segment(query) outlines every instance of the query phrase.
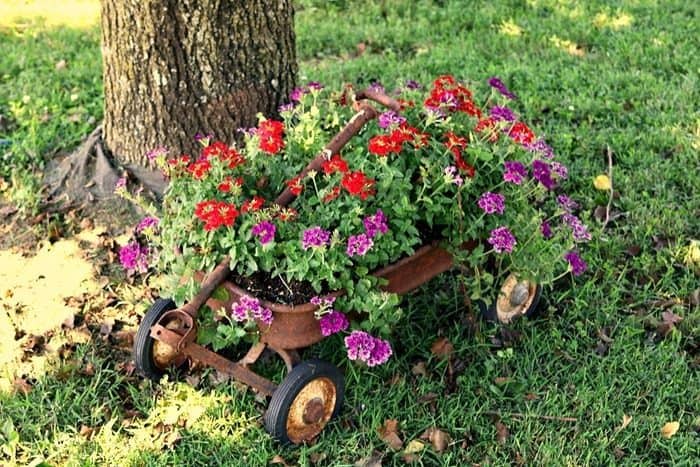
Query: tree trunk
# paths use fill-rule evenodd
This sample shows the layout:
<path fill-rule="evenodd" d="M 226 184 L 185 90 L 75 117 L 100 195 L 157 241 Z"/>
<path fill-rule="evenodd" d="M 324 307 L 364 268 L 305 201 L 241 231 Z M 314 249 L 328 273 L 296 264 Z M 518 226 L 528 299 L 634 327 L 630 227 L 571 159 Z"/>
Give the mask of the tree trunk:
<path fill-rule="evenodd" d="M 114 159 L 134 173 L 154 190 L 163 179 L 146 170 L 146 152 L 162 145 L 176 155 L 183 153 L 197 154 L 195 133 L 211 134 L 227 143 L 235 140 L 237 128 L 255 126 L 257 111 L 269 116 L 276 114 L 278 106 L 285 101 L 293 86 L 296 75 L 295 44 L 292 0 L 102 0 L 102 42 L 105 104 L 103 138 Z"/>

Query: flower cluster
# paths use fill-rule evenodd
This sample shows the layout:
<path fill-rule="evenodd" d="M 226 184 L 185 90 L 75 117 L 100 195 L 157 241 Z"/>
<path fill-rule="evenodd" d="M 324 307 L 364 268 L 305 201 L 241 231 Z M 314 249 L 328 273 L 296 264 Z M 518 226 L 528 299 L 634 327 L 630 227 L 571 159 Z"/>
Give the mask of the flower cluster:
<path fill-rule="evenodd" d="M 133 241 L 121 247 L 119 251 L 119 257 L 121 264 L 127 271 L 132 272 L 137 271 L 144 272 L 148 269 L 149 263 L 149 248 L 141 245 L 138 241 Z"/>
<path fill-rule="evenodd" d="M 279 153 L 284 147 L 284 143 L 283 136 L 284 126 L 282 122 L 273 120 L 265 120 L 260 123 L 256 133 L 259 138 L 259 149 L 271 155 Z"/>
<path fill-rule="evenodd" d="M 258 299 L 244 295 L 235 303 L 231 306 L 231 315 L 235 321 L 240 322 L 252 320 L 257 320 L 267 325 L 271 325 L 273 321 L 273 314 L 271 310 L 261 305 L 260 301 Z"/>
<path fill-rule="evenodd" d="M 371 335 L 363 331 L 353 331 L 350 335 L 345 338 L 345 345 L 347 349 L 347 355 L 350 360 L 358 360 L 364 362 L 369 367 L 371 367 L 385 363 L 389 359 L 392 354 L 392 350 L 390 344 L 386 341 Z"/>
<path fill-rule="evenodd" d="M 194 215 L 204 223 L 204 229 L 207 231 L 215 230 L 222 226 L 231 227 L 238 216 L 239 212 L 235 205 L 223 201 L 209 200 L 196 203 Z"/>

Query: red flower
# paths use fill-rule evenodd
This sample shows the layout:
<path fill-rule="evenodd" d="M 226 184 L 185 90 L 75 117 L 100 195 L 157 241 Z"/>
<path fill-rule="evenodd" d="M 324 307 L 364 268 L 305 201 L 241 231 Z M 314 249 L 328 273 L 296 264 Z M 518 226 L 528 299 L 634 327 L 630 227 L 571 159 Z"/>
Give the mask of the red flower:
<path fill-rule="evenodd" d="M 218 225 L 232 226 L 239 213 L 236 207 L 232 204 L 224 202 L 219 202 L 217 206 L 217 213 L 219 218 L 220 224 Z"/>
<path fill-rule="evenodd" d="M 259 124 L 257 133 L 260 139 L 259 142 L 259 148 L 263 151 L 271 155 L 276 154 L 284 148 L 285 144 L 282 136 L 284 129 L 283 123 L 275 120 L 264 120 Z"/>
<path fill-rule="evenodd" d="M 198 203 L 195 207 L 195 216 L 205 223 L 204 229 L 208 231 L 215 230 L 223 225 L 228 226 L 232 226 L 239 213 L 236 207 L 232 204 L 221 201 L 209 200 Z"/>
<path fill-rule="evenodd" d="M 434 88 L 442 89 L 443 88 L 447 86 L 451 86 L 455 85 L 456 81 L 452 75 L 442 75 L 437 77 L 433 83 Z"/>
<path fill-rule="evenodd" d="M 167 161 L 169 166 L 173 167 L 180 166 L 186 166 L 190 164 L 191 160 L 190 156 L 188 155 L 182 155 L 179 157 L 170 159 Z"/>
<path fill-rule="evenodd" d="M 332 190 L 323 197 L 323 202 L 327 203 L 335 199 L 339 196 L 341 190 L 340 186 L 335 186 Z"/>
<path fill-rule="evenodd" d="M 365 174 L 360 171 L 353 172 L 349 172 L 344 175 L 341 184 L 351 195 L 359 196 L 363 201 L 369 196 L 374 194 L 375 190 L 373 189 L 375 181 L 372 179 L 368 179 Z"/>
<path fill-rule="evenodd" d="M 298 176 L 286 182 L 286 184 L 290 189 L 291 193 L 297 196 L 301 193 L 303 189 L 303 185 L 301 181 L 301 176 Z"/>
<path fill-rule="evenodd" d="M 469 115 L 479 118 L 481 118 L 482 114 L 481 110 L 475 106 L 472 100 L 464 100 L 460 102 L 459 111 L 466 113 Z"/>
<path fill-rule="evenodd" d="M 459 136 L 450 131 L 445 134 L 446 140 L 445 145 L 453 154 L 456 158 L 461 157 L 461 153 L 462 149 L 466 148 L 468 144 L 468 140 L 464 137 Z"/>
<path fill-rule="evenodd" d="M 379 156 L 386 156 L 390 153 L 399 153 L 402 148 L 402 144 L 399 142 L 394 140 L 391 135 L 378 135 L 373 137 L 369 140 L 368 151 Z"/>
<path fill-rule="evenodd" d="M 410 142 L 415 148 L 419 148 L 423 147 L 427 144 L 429 136 L 428 134 L 421 132 L 416 128 L 404 123 L 403 123 L 391 133 L 391 138 L 396 141 L 405 142 Z"/>
<path fill-rule="evenodd" d="M 400 105 L 400 110 L 404 110 L 407 108 L 413 108 L 415 105 L 414 101 L 410 100 L 400 99 L 401 98 L 397 99 L 397 101 Z"/>
<path fill-rule="evenodd" d="M 529 127 L 525 124 L 521 122 L 516 122 L 513 126 L 509 131 L 508 135 L 516 142 L 524 145 L 532 143 L 535 139 L 535 135 Z"/>
<path fill-rule="evenodd" d="M 208 160 L 204 159 L 200 159 L 188 166 L 187 170 L 195 179 L 199 180 L 203 179 L 207 175 L 211 168 L 211 164 Z"/>
<path fill-rule="evenodd" d="M 333 173 L 337 171 L 344 173 L 349 170 L 347 162 L 338 154 L 336 154 L 331 157 L 331 159 L 323 162 L 322 164 L 322 168 L 325 174 L 328 175 Z"/>
<path fill-rule="evenodd" d="M 226 177 L 218 186 L 218 190 L 222 192 L 226 193 L 230 192 L 231 188 L 232 181 L 230 177 Z"/>
<path fill-rule="evenodd" d="M 489 118 L 482 119 L 478 121 L 477 125 L 475 125 L 474 130 L 475 132 L 480 133 L 484 132 L 488 135 L 489 141 L 493 142 L 497 141 L 499 137 L 499 133 L 496 125 L 496 121 L 491 117 L 487 117 Z"/>
<path fill-rule="evenodd" d="M 258 211 L 264 205 L 265 199 L 260 196 L 255 196 L 250 200 L 245 201 L 241 207 L 241 211 L 242 213 Z"/>
<path fill-rule="evenodd" d="M 455 164 L 459 170 L 465 173 L 469 178 L 473 178 L 475 174 L 475 168 L 464 160 L 461 154 L 455 154 Z"/>
<path fill-rule="evenodd" d="M 278 216 L 279 219 L 284 222 L 290 221 L 297 217 L 298 213 L 295 209 L 291 208 L 283 208 L 280 212 Z"/>

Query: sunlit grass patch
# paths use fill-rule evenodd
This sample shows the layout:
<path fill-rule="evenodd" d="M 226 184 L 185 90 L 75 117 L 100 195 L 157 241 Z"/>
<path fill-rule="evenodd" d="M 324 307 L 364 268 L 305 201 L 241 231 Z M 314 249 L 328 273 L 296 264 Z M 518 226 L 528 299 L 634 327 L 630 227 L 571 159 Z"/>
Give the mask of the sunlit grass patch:
<path fill-rule="evenodd" d="M 99 0 L 4 0 L 0 5 L 0 26 L 21 28 L 37 22 L 49 26 L 66 26 L 76 28 L 88 28 L 98 24 L 100 9 Z"/>

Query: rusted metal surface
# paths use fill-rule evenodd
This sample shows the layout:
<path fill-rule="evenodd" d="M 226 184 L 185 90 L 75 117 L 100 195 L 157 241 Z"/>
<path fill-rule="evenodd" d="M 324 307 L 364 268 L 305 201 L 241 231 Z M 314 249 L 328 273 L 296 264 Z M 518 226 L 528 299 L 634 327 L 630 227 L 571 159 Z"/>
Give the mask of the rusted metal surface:
<path fill-rule="evenodd" d="M 335 408 L 337 393 L 337 388 L 330 378 L 320 377 L 309 382 L 297 395 L 291 405 L 288 413 L 286 425 L 287 435 L 291 442 L 296 444 L 313 439 L 321 432 L 330 419 Z"/>
<path fill-rule="evenodd" d="M 230 259 L 227 255 L 201 282 L 199 292 L 186 304 L 179 308 L 194 318 L 201 307 L 210 297 L 214 291 L 227 277 L 230 272 Z"/>
<path fill-rule="evenodd" d="M 198 344 L 191 342 L 183 347 L 182 353 L 193 360 L 214 368 L 221 372 L 229 375 L 236 380 L 245 384 L 267 396 L 271 396 L 277 387 L 273 382 L 253 372 L 243 365 L 233 362 Z M 171 330 L 159 325 L 156 325 L 151 328 L 151 336 L 155 339 L 161 341 L 170 346 L 175 347 L 181 341 L 182 336 L 175 331 Z"/>
<path fill-rule="evenodd" d="M 297 351 L 293 349 L 285 349 L 279 348 L 269 345 L 269 348 L 279 355 L 285 363 L 286 367 L 289 372 L 301 361 L 301 357 Z"/>

